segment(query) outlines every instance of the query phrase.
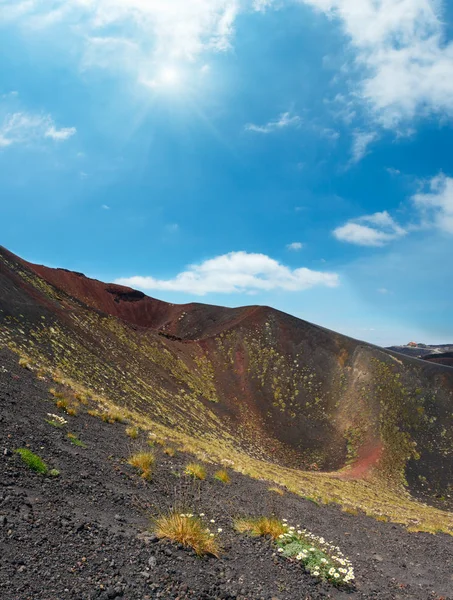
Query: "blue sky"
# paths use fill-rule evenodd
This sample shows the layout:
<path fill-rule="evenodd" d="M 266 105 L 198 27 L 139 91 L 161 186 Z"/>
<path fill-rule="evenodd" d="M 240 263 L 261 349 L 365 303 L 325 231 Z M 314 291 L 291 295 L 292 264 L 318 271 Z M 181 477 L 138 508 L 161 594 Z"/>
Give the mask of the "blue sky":
<path fill-rule="evenodd" d="M 31 261 L 73 269 L 103 280 L 119 281 L 171 302 L 197 301 L 226 305 L 267 304 L 351 336 L 384 345 L 416 340 L 430 343 L 453 342 L 452 294 L 453 208 L 453 10 L 445 3 L 424 0 L 109 0 L 0 0 L 0 243 Z"/>

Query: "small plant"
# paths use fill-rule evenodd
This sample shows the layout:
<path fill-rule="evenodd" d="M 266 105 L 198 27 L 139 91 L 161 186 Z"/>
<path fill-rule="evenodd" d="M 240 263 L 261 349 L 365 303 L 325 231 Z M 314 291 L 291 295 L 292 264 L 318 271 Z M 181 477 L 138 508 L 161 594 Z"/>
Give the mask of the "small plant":
<path fill-rule="evenodd" d="M 48 476 L 49 475 L 53 477 L 58 477 L 60 475 L 60 471 L 54 468 L 48 472 Z"/>
<path fill-rule="evenodd" d="M 240 533 L 249 533 L 254 536 L 269 536 L 274 540 L 287 531 L 285 524 L 280 520 L 275 517 L 259 517 L 257 518 L 240 518 L 235 520 L 235 529 Z"/>
<path fill-rule="evenodd" d="M 163 450 L 165 454 L 171 457 L 174 457 L 176 453 L 176 450 L 172 447 L 169 446 L 165 447 L 164 450 Z"/>
<path fill-rule="evenodd" d="M 97 410 L 91 409 L 86 412 L 91 416 L 102 419 L 105 423 L 113 424 L 116 422 L 123 423 L 125 419 L 124 415 L 121 411 L 117 410 Z"/>
<path fill-rule="evenodd" d="M 281 496 L 285 495 L 284 494 L 284 490 L 278 487 L 269 487 L 267 491 L 275 493 Z"/>
<path fill-rule="evenodd" d="M 198 556 L 208 555 L 212 555 L 218 558 L 220 556 L 221 548 L 216 534 L 210 532 L 209 528 L 205 525 L 200 517 L 189 514 L 180 514 L 175 512 L 171 512 L 160 516 L 155 520 L 155 532 L 158 537 L 162 539 L 167 539 L 181 544 L 186 547 L 192 548 Z"/>
<path fill-rule="evenodd" d="M 29 359 L 22 357 L 19 361 L 18 365 L 29 370 L 32 370 L 32 366 L 29 360 Z"/>
<path fill-rule="evenodd" d="M 325 541 L 323 537 L 318 537 L 304 529 L 304 530 L 297 529 L 285 523 L 285 532 L 278 536 L 277 543 L 279 553 L 288 558 L 301 562 L 311 575 L 322 580 L 326 580 L 335 585 L 344 585 L 351 584 L 354 580 L 354 571 L 351 563 L 341 552 L 339 548 Z"/>
<path fill-rule="evenodd" d="M 139 470 L 141 474 L 141 477 L 147 480 L 151 480 L 152 472 L 155 462 L 155 456 L 154 452 L 150 451 L 143 451 L 134 454 L 128 459 L 128 463 Z"/>
<path fill-rule="evenodd" d="M 203 465 L 202 465 L 198 463 L 190 463 L 186 466 L 185 470 L 185 474 L 194 478 L 195 479 L 204 480 L 206 477 L 206 470 Z"/>
<path fill-rule="evenodd" d="M 86 448 L 86 444 L 80 440 L 76 434 L 68 432 L 67 436 L 70 442 L 76 446 Z"/>
<path fill-rule="evenodd" d="M 24 463 L 32 470 L 38 473 L 43 474 L 47 474 L 48 468 L 46 464 L 39 456 L 35 454 L 30 450 L 26 448 L 18 448 L 15 452 L 20 455 Z"/>
<path fill-rule="evenodd" d="M 139 435 L 139 430 L 137 427 L 129 426 L 125 429 L 126 434 L 133 439 L 136 439 Z"/>
<path fill-rule="evenodd" d="M 47 419 L 46 418 L 46 422 L 51 425 L 55 427 L 60 428 L 67 424 L 67 421 L 64 417 L 57 415 L 53 413 L 47 413 L 47 416 L 51 418 Z"/>
<path fill-rule="evenodd" d="M 214 475 L 214 479 L 215 479 L 225 484 L 229 484 L 231 481 L 231 479 L 228 473 L 225 469 L 222 469 L 217 471 Z"/>

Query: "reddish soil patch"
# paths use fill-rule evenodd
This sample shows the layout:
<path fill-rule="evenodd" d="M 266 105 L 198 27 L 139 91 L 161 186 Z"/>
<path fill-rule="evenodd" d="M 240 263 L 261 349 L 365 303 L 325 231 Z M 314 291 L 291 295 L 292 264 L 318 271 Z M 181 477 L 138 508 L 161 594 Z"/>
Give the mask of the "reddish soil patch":
<path fill-rule="evenodd" d="M 350 469 L 342 471 L 339 475 L 342 479 L 364 479 L 371 474 L 373 468 L 377 466 L 382 456 L 383 450 L 382 444 L 380 444 L 370 449 L 370 448 L 352 465 Z"/>

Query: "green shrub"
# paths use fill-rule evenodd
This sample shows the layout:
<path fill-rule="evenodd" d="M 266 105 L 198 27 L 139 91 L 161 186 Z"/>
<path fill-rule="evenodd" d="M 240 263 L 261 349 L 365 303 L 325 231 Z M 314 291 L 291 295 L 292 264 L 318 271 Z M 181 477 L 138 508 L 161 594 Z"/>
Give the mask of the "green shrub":
<path fill-rule="evenodd" d="M 36 472 L 41 474 L 45 474 L 48 472 L 48 468 L 46 464 L 39 456 L 35 454 L 30 450 L 26 448 L 18 448 L 15 452 L 20 455 L 24 463 L 32 470 Z"/>

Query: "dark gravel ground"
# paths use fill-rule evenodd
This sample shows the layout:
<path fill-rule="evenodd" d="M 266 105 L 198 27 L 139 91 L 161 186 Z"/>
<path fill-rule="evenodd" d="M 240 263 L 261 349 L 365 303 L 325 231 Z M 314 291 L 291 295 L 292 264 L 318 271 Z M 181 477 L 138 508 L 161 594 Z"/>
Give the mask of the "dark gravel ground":
<path fill-rule="evenodd" d="M 232 484 L 225 485 L 211 478 L 216 466 L 208 466 L 209 477 L 199 485 L 189 484 L 185 477 L 177 477 L 191 457 L 179 453 L 169 458 L 159 447 L 155 476 L 151 483 L 144 482 L 124 460 L 141 440 L 132 441 L 125 433 L 123 424 L 108 424 L 82 413 L 74 417 L 67 416 L 68 425 L 58 430 L 45 422 L 48 412 L 58 412 L 48 391 L 51 382 L 41 381 L 28 371 L 18 366 L 17 358 L 7 350 L 0 350 L 0 600 L 83 600 L 121 598 L 128 600 L 174 599 L 311 600 L 323 598 L 441 600 L 453 599 L 453 538 L 445 535 L 410 534 L 399 526 L 345 513 L 335 506 L 321 507 L 288 493 L 281 497 L 268 491 L 269 484 L 232 473 Z M 347 591 L 314 581 L 301 567 L 277 556 L 270 542 L 233 533 L 232 518 L 243 515 L 264 515 L 273 512 L 335 543 L 354 564 L 357 588 Z M 176 504 L 214 519 L 223 530 L 221 536 L 224 552 L 221 559 L 196 557 L 192 552 L 156 539 L 149 530 L 151 516 Z M 12 450 L 27 445 L 61 473 L 59 477 L 45 477 L 32 473 Z M 67 438 L 67 431 L 75 433 L 87 444 L 86 448 L 75 447 Z"/>

